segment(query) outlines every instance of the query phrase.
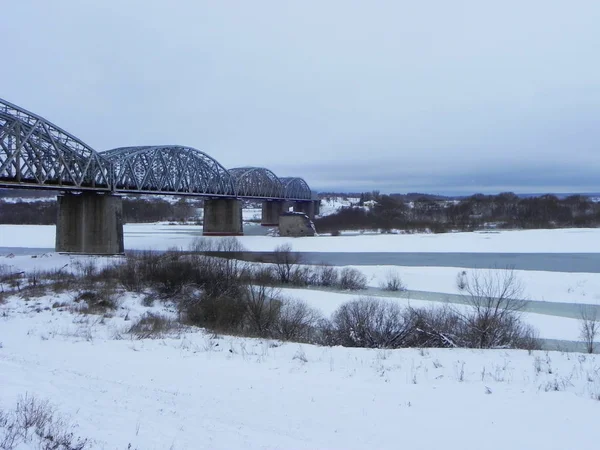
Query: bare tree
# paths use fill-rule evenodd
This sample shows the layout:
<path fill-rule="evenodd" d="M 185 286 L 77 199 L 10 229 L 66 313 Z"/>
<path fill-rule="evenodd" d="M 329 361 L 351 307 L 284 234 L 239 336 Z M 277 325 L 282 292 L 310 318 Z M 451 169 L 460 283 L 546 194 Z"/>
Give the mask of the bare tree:
<path fill-rule="evenodd" d="M 318 310 L 310 307 L 306 302 L 299 300 L 288 299 L 283 301 L 276 327 L 276 332 L 275 336 L 284 340 L 290 340 L 300 342 L 312 342 L 316 326 L 322 318 Z"/>
<path fill-rule="evenodd" d="M 367 288 L 367 279 L 365 275 L 357 269 L 349 267 L 345 267 L 340 271 L 339 282 L 340 288 L 344 290 L 362 290 Z"/>
<path fill-rule="evenodd" d="M 375 298 L 364 297 L 342 304 L 332 316 L 332 332 L 336 344 L 351 347 L 384 348 L 398 348 L 406 346 L 408 338 L 412 330 L 412 324 L 406 320 L 410 317 L 403 313 L 403 308 L 396 303 Z"/>
<path fill-rule="evenodd" d="M 251 332 L 263 337 L 271 334 L 280 314 L 280 309 L 283 302 L 278 299 L 280 292 L 278 289 L 257 283 L 258 284 L 249 284 L 246 288 L 244 294 L 244 302 L 246 309 L 247 326 Z"/>
<path fill-rule="evenodd" d="M 290 283 L 297 268 L 301 261 L 301 255 L 297 252 L 292 251 L 292 248 L 290 244 L 283 244 L 276 247 L 274 256 L 275 270 L 280 282 L 284 284 Z"/>
<path fill-rule="evenodd" d="M 580 336 L 586 347 L 586 351 L 591 354 L 594 353 L 596 337 L 600 331 L 600 321 L 598 318 L 598 310 L 596 306 L 591 305 L 586 307 L 581 307 L 580 320 Z"/>
<path fill-rule="evenodd" d="M 386 272 L 385 277 L 380 284 L 380 289 L 388 291 L 405 291 L 406 288 L 402 281 L 400 274 L 395 270 L 391 269 Z"/>
<path fill-rule="evenodd" d="M 468 331 L 469 346 L 481 348 L 514 347 L 518 339 L 522 328 L 520 317 L 526 303 L 523 299 L 524 286 L 512 267 L 504 269 L 476 270 L 462 274 L 457 279 L 457 286 L 462 292 L 466 304 L 470 306 L 470 311 L 462 316 Z"/>

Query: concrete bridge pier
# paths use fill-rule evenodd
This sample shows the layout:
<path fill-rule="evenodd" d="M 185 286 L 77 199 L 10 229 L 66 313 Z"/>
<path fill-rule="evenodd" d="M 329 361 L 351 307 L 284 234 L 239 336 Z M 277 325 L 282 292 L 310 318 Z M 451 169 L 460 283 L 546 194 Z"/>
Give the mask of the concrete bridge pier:
<path fill-rule="evenodd" d="M 293 207 L 293 212 L 301 212 L 307 215 L 310 220 L 314 220 L 315 216 L 315 202 L 310 200 L 306 201 L 298 201 L 294 202 Z"/>
<path fill-rule="evenodd" d="M 242 201 L 234 198 L 211 198 L 204 201 L 203 235 L 208 236 L 232 236 L 243 235 L 242 210 Z"/>
<path fill-rule="evenodd" d="M 282 213 L 287 212 L 287 204 L 285 201 L 273 200 L 263 201 L 262 205 L 262 209 L 261 226 L 279 226 L 279 218 Z"/>
<path fill-rule="evenodd" d="M 108 255 L 124 253 L 122 209 L 122 201 L 121 196 L 91 192 L 84 192 L 80 194 L 65 193 L 58 196 L 58 212 L 57 216 L 55 250 L 58 252 Z"/>

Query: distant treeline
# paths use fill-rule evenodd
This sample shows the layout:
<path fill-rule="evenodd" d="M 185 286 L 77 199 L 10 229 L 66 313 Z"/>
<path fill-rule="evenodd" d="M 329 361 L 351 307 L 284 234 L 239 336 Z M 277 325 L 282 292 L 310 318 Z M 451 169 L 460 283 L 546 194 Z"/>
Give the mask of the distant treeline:
<path fill-rule="evenodd" d="M 502 193 L 498 195 L 488 195 L 478 194 L 458 200 L 439 200 L 423 196 L 409 202 L 405 201 L 406 196 L 387 195 L 368 193 L 357 196 L 360 200 L 357 205 L 343 208 L 336 214 L 317 219 L 315 223 L 318 232 L 336 232 L 342 230 L 378 229 L 383 230 L 399 230 L 445 232 L 454 230 L 467 231 L 488 228 L 519 228 L 524 229 L 570 227 L 594 227 L 600 225 L 600 204 L 592 202 L 586 196 L 574 195 L 560 199 L 553 195 L 544 195 L 536 197 L 521 198 L 513 193 Z M 362 207 L 368 200 L 374 200 L 374 206 L 368 208 Z"/>
<path fill-rule="evenodd" d="M 164 221 L 182 221 L 192 219 L 196 216 L 196 207 L 200 206 L 195 203 L 189 203 L 183 199 L 173 204 L 161 199 L 123 198 L 123 216 L 126 223 L 138 222 L 136 223 Z M 0 224 L 36 224 L 43 225 L 56 223 L 57 211 L 57 203 L 53 201 L 40 201 L 8 203 L 0 201 Z"/>

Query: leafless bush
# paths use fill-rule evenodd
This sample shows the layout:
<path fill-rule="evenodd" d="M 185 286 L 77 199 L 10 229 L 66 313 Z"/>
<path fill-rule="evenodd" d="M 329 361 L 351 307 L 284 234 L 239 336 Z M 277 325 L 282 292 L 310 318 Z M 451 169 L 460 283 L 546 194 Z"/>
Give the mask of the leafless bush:
<path fill-rule="evenodd" d="M 235 286 L 231 290 L 223 292 L 217 295 L 211 295 L 200 292 L 192 292 L 188 293 L 180 299 L 179 305 L 182 321 L 189 324 L 206 328 L 213 331 L 229 333 L 237 333 L 242 332 L 246 316 L 246 306 L 243 301 L 243 295 L 240 291 L 239 287 Z"/>
<path fill-rule="evenodd" d="M 72 266 L 76 275 L 85 280 L 91 281 L 98 271 L 97 263 L 96 259 L 92 258 L 87 258 L 85 259 L 77 259 L 73 262 Z"/>
<path fill-rule="evenodd" d="M 164 315 L 148 312 L 138 319 L 130 328 L 128 332 L 134 335 L 139 339 L 161 338 L 170 332 L 178 328 L 178 324 L 170 318 Z"/>
<path fill-rule="evenodd" d="M 412 324 L 406 321 L 406 316 L 400 306 L 395 303 L 378 299 L 365 297 L 341 305 L 332 317 L 332 334 L 336 342 L 340 345 L 351 347 L 386 348 L 397 348 L 405 346 L 405 342 L 411 332 Z"/>
<path fill-rule="evenodd" d="M 197 239 L 190 245 L 190 251 L 192 254 L 192 260 L 196 266 L 201 267 L 208 276 L 213 278 L 217 277 L 223 280 L 227 283 L 238 281 L 241 275 L 249 271 L 249 267 L 248 263 L 237 258 L 238 255 L 246 250 L 239 240 L 233 236 L 220 239 L 207 239 L 205 238 Z"/>
<path fill-rule="evenodd" d="M 514 348 L 528 350 L 541 350 L 542 347 L 538 331 L 534 327 L 519 320 L 518 327 L 515 327 L 512 337 L 509 342 L 511 342 L 511 348 Z"/>
<path fill-rule="evenodd" d="M 403 283 L 400 274 L 396 271 L 391 269 L 386 272 L 384 280 L 380 283 L 380 288 L 387 291 L 405 291 L 406 289 Z"/>
<path fill-rule="evenodd" d="M 524 289 L 513 268 L 502 270 L 474 271 L 468 272 L 460 279 L 463 284 L 463 299 L 470 307 L 470 311 L 462 316 L 467 329 L 465 336 L 469 347 L 484 348 L 491 348 L 514 347 L 520 331 L 523 331 L 520 315 L 526 303 L 522 300 Z"/>
<path fill-rule="evenodd" d="M 39 269 L 35 268 L 34 269 L 28 272 L 27 275 L 27 284 L 28 288 L 33 289 L 40 287 L 43 281 L 42 280 L 42 273 Z"/>
<path fill-rule="evenodd" d="M 274 253 L 274 258 L 275 270 L 280 282 L 283 284 L 287 284 L 291 282 L 293 275 L 301 261 L 301 256 L 299 253 L 292 251 L 292 248 L 290 244 L 283 244 L 276 247 Z"/>
<path fill-rule="evenodd" d="M 460 315 L 454 310 L 448 306 L 441 307 L 419 308 L 408 307 L 406 311 L 407 318 L 406 321 L 412 324 L 413 330 L 410 339 L 406 340 L 410 347 L 436 347 L 451 348 L 460 347 L 464 345 L 462 338 L 463 330 L 463 326 Z"/>
<path fill-rule="evenodd" d="M 48 284 L 50 289 L 57 293 L 74 290 L 77 285 L 77 277 L 72 273 L 68 271 L 64 268 L 55 269 L 43 272 L 41 276 Z"/>
<path fill-rule="evenodd" d="M 187 286 L 194 283 L 197 278 L 197 268 L 191 260 L 179 252 L 169 251 L 162 255 L 155 267 L 153 273 L 148 274 L 150 278 L 148 281 L 153 284 L 160 293 L 166 296 L 177 295 Z"/>
<path fill-rule="evenodd" d="M 587 352 L 591 354 L 595 352 L 595 342 L 599 332 L 600 332 L 600 320 L 599 320 L 596 306 L 589 305 L 591 306 L 582 306 L 580 314 L 580 336 L 585 345 Z"/>
<path fill-rule="evenodd" d="M 0 304 L 4 301 L 6 297 L 12 293 L 14 289 L 20 290 L 20 287 L 22 283 L 23 272 L 16 272 L 9 266 L 4 264 L 0 264 Z"/>
<path fill-rule="evenodd" d="M 325 264 L 315 266 L 314 271 L 314 284 L 325 287 L 331 287 L 336 286 L 339 282 L 339 275 L 338 271 L 335 267 Z"/>
<path fill-rule="evenodd" d="M 142 251 L 144 252 L 127 253 L 123 261 L 115 264 L 108 269 L 125 289 L 136 292 L 142 292 L 144 288 L 150 286 L 152 282 L 153 276 L 157 271 L 160 264 L 161 258 L 160 254 L 148 251 Z"/>
<path fill-rule="evenodd" d="M 390 348 L 409 347 L 418 348 L 433 347 L 454 348 L 458 347 L 473 348 L 480 348 L 479 335 L 465 319 L 465 315 L 450 306 L 423 308 L 404 307 L 392 302 L 369 298 L 361 298 L 344 304 L 334 313 L 331 320 L 320 320 L 316 326 L 315 341 L 323 345 L 341 345 L 355 347 L 373 347 Z M 531 350 L 540 348 L 540 342 L 536 332 L 533 328 L 517 319 L 504 329 L 505 348 L 518 348 Z"/>
<path fill-rule="evenodd" d="M 6 282 L 14 276 L 14 272 L 9 265 L 5 264 L 0 264 L 0 283 L 4 283 Z"/>
<path fill-rule="evenodd" d="M 113 289 L 101 287 L 101 288 L 93 290 L 85 290 L 81 291 L 75 296 L 74 301 L 77 305 L 74 311 L 84 314 L 96 314 L 103 315 L 118 308 L 119 302 L 118 293 Z"/>
<path fill-rule="evenodd" d="M 313 342 L 315 338 L 316 328 L 320 320 L 322 319 L 320 313 L 303 301 L 287 299 L 289 300 L 283 300 L 275 326 L 275 332 L 274 337 L 287 341 L 304 342 L 308 343 Z"/>
<path fill-rule="evenodd" d="M 341 289 L 348 290 L 359 290 L 366 289 L 367 285 L 367 280 L 366 276 L 356 269 L 346 267 L 341 270 L 340 275 L 340 279 L 339 284 Z"/>
<path fill-rule="evenodd" d="M 298 286 L 306 286 L 314 284 L 314 272 L 311 266 L 297 266 L 295 270 L 292 272 L 291 277 L 289 281 L 291 285 Z"/>
<path fill-rule="evenodd" d="M 12 410 L 0 411 L 0 450 L 16 450 L 34 448 L 44 450 L 83 450 L 89 447 L 87 439 L 76 437 L 72 431 L 73 427 L 55 413 L 54 408 L 46 401 L 42 401 L 27 395 L 18 399 L 16 407 Z"/>
<path fill-rule="evenodd" d="M 259 265 L 246 272 L 247 277 L 245 281 L 247 282 L 260 284 L 267 285 L 274 285 L 278 283 L 278 278 L 272 266 L 266 265 L 267 266 Z"/>
<path fill-rule="evenodd" d="M 246 329 L 252 334 L 263 337 L 267 337 L 272 334 L 279 315 L 282 302 L 278 298 L 280 295 L 280 291 L 272 287 L 258 284 L 250 284 L 244 289 L 243 296 L 243 300 L 246 310 Z"/>

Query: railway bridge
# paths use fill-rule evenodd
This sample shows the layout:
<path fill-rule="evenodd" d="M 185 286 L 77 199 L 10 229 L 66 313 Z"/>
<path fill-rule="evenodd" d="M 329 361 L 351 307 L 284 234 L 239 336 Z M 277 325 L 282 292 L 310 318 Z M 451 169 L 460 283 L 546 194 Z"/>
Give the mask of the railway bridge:
<path fill-rule="evenodd" d="M 77 138 L 43 118 L 0 98 L 0 188 L 57 190 L 58 196 L 58 212 L 56 232 L 56 251 L 65 252 L 103 254 L 115 254 L 124 252 L 122 210 L 122 195 L 133 194 L 202 197 L 204 201 L 203 235 L 243 235 L 242 200 L 247 199 L 262 201 L 262 225 L 277 226 L 280 214 L 292 206 L 295 211 L 306 213 L 312 219 L 318 212 L 319 201 L 303 178 L 295 177 L 279 177 L 268 169 L 260 167 L 242 167 L 227 169 L 211 156 L 195 148 L 177 145 L 167 145 L 124 147 L 100 152 L 93 149 Z"/>

